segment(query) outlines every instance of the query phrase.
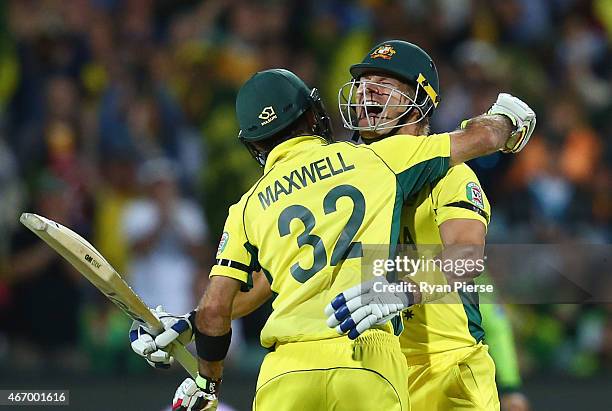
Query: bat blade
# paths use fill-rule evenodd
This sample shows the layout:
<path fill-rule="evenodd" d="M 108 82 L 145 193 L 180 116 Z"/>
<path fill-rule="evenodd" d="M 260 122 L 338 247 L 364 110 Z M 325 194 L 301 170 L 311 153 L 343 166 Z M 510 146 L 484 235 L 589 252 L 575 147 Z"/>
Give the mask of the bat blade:
<path fill-rule="evenodd" d="M 146 323 L 149 329 L 156 333 L 163 330 L 163 326 L 159 320 L 114 269 L 108 261 L 86 240 L 78 234 L 66 227 L 54 221 L 33 213 L 23 213 L 19 221 L 68 261 L 97 288 L 134 320 Z M 194 378 L 197 374 L 197 361 L 185 347 L 178 343 L 173 343 L 169 351 Z"/>

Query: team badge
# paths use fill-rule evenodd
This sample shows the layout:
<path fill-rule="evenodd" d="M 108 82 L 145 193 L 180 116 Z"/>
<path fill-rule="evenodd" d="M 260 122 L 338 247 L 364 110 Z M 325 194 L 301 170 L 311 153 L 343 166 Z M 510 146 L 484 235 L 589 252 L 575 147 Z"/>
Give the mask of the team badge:
<path fill-rule="evenodd" d="M 369 55 L 373 59 L 378 58 L 382 58 L 386 60 L 387 60 L 391 59 L 396 52 L 392 46 L 390 45 L 383 45 L 379 47 Z"/>
<path fill-rule="evenodd" d="M 262 120 L 261 125 L 263 126 L 269 123 L 277 118 L 277 116 L 272 106 L 266 106 L 259 115 L 258 117 Z"/>
<path fill-rule="evenodd" d="M 229 233 L 227 232 L 223 232 L 223 233 L 220 240 L 216 255 L 219 256 L 224 250 L 228 242 L 229 238 Z"/>
<path fill-rule="evenodd" d="M 484 203 L 483 194 L 481 189 L 477 183 L 473 182 L 469 182 L 466 187 L 466 195 L 468 200 L 475 205 L 484 210 Z"/>

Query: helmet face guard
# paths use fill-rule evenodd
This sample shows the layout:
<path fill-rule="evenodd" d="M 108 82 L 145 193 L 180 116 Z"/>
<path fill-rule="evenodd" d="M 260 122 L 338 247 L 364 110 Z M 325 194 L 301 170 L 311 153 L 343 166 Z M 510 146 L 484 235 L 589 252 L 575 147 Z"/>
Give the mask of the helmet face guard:
<path fill-rule="evenodd" d="M 330 142 L 333 142 L 333 130 L 331 120 L 320 96 L 320 94 L 317 88 L 313 88 L 310 94 L 310 98 L 312 103 L 312 110 L 315 117 L 315 123 L 312 129 L 313 133 L 314 134 L 319 136 Z"/>
<path fill-rule="evenodd" d="M 267 153 L 264 152 L 255 147 L 253 143 L 246 140 L 241 137 L 242 131 L 240 129 L 238 136 L 239 140 L 241 141 L 258 164 L 262 167 L 264 167 L 267 156 Z"/>
<path fill-rule="evenodd" d="M 440 100 L 438 75 L 434 62 L 426 52 L 415 44 L 401 40 L 387 40 L 375 46 L 366 54 L 361 62 L 351 65 L 349 71 L 353 80 L 345 84 L 338 92 L 338 105 L 345 128 L 358 132 L 373 131 L 381 138 L 385 135 L 393 135 L 406 125 L 415 124 L 432 115 Z M 377 84 L 364 78 L 369 74 L 392 78 L 413 87 L 410 92 L 397 89 L 398 85 Z M 378 132 L 378 130 L 388 130 L 385 132 Z"/>
<path fill-rule="evenodd" d="M 373 131 L 400 128 L 404 126 L 418 123 L 432 113 L 432 109 L 435 105 L 421 80 L 416 82 L 415 96 L 412 97 L 398 89 L 389 85 L 355 78 L 341 86 L 338 95 L 338 105 L 344 127 L 354 131 Z M 386 101 L 382 104 L 371 99 L 372 87 L 383 91 L 379 94 L 386 96 Z M 393 117 L 389 117 L 388 112 L 390 108 L 403 108 L 401 112 Z M 416 120 L 408 121 L 409 115 L 416 109 L 420 113 Z M 359 121 L 364 115 L 368 125 L 359 126 Z M 376 113 L 377 117 L 374 121 L 370 117 L 370 113 Z"/>

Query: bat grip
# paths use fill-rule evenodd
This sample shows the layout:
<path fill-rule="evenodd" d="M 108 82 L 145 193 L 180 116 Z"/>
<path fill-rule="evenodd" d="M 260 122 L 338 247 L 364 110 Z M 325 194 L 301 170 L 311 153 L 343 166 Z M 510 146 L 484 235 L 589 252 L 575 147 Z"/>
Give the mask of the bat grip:
<path fill-rule="evenodd" d="M 198 363 L 195 357 L 181 344 L 175 341 L 171 344 L 171 348 L 170 353 L 183 367 L 194 379 L 197 377 L 198 371 Z"/>
<path fill-rule="evenodd" d="M 169 345 L 169 352 L 194 379 L 198 376 L 198 361 L 185 347 L 176 340 Z M 149 311 L 143 313 L 144 319 L 151 328 L 156 335 L 164 330 L 163 326 L 160 320 Z"/>

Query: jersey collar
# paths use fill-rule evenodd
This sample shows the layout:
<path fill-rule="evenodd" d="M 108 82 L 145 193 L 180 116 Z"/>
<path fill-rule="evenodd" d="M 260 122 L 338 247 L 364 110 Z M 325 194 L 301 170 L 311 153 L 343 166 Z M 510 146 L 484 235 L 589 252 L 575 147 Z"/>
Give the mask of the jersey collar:
<path fill-rule="evenodd" d="M 327 141 L 321 137 L 312 135 L 303 135 L 305 136 L 294 137 L 279 144 L 271 150 L 267 157 L 264 169 L 264 173 L 266 173 L 278 162 L 284 161 L 293 157 L 302 151 L 314 146 L 327 144 Z"/>

